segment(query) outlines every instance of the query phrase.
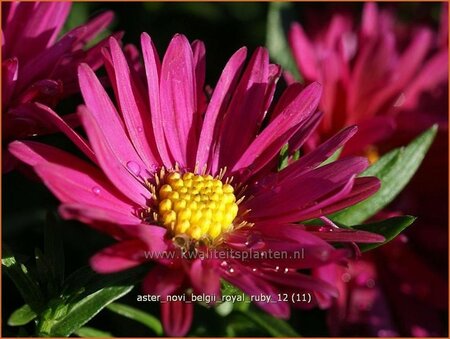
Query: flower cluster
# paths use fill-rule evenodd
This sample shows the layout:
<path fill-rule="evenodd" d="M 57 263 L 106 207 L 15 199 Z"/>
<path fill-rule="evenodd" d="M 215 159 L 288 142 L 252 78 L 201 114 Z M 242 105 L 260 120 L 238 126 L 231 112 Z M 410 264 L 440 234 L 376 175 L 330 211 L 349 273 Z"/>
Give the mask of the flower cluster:
<path fill-rule="evenodd" d="M 101 56 L 101 49 L 106 40 L 102 41 L 91 47 L 85 47 L 111 23 L 114 15 L 110 12 L 106 12 L 96 17 L 87 23 L 66 33 L 63 37 L 59 37 L 70 11 L 71 2 L 7 2 L 2 4 L 3 17 L 2 24 L 2 86 L 2 140 L 4 144 L 16 139 L 58 131 L 58 127 L 48 121 L 45 109 L 41 104 L 52 107 L 56 105 L 62 98 L 79 91 L 76 75 L 77 65 L 82 62 L 88 63 L 93 69 L 98 69 L 102 65 Z M 14 165 L 14 159 L 6 152 L 3 158 L 3 171 L 9 171 Z M 71 115 L 64 117 L 69 124 L 76 124 L 76 116 Z"/>

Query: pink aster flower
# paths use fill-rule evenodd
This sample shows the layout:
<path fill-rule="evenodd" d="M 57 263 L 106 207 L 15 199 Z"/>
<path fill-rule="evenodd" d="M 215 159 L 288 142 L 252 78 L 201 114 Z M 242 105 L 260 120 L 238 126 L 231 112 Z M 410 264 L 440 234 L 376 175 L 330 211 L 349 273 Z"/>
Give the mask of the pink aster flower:
<path fill-rule="evenodd" d="M 79 91 L 76 75 L 77 66 L 82 62 L 87 63 L 94 69 L 99 68 L 102 64 L 100 51 L 102 42 L 93 47 L 86 49 L 87 44 L 91 41 L 111 23 L 113 16 L 111 12 L 107 12 L 98 16 L 87 23 L 72 30 L 63 36 L 59 37 L 70 10 L 71 2 L 8 2 L 2 3 L 2 114 L 2 141 L 7 142 L 20 138 L 55 131 L 55 127 L 39 114 L 39 110 L 29 103 L 37 102 L 52 107 L 56 105 L 61 98 Z M 3 166 L 4 170 L 8 170 L 13 166 L 12 159 L 6 154 Z"/>
<path fill-rule="evenodd" d="M 359 132 L 346 146 L 343 154 L 357 154 L 363 152 L 370 152 L 378 143 L 391 137 L 393 132 L 409 130 L 410 138 L 412 124 L 414 132 L 425 130 L 437 121 L 446 125 L 446 114 L 437 119 L 430 109 L 418 109 L 424 97 L 438 91 L 448 83 L 448 53 L 444 30 L 435 35 L 430 28 L 418 26 L 408 29 L 408 39 L 397 33 L 398 26 L 391 12 L 379 9 L 374 2 L 365 3 L 360 25 L 357 25 L 351 17 L 339 14 L 334 14 L 325 29 L 311 34 L 297 22 L 290 30 L 289 41 L 297 67 L 307 83 L 318 81 L 323 85 L 324 89 L 320 107 L 324 114 L 324 118 L 308 144 L 312 146 L 328 138 L 341 129 L 349 125 L 358 124 Z"/>
<path fill-rule="evenodd" d="M 300 71 L 308 82 L 319 81 L 324 84 L 324 94 L 320 105 L 326 117 L 309 145 L 313 145 L 348 124 L 359 123 L 360 131 L 344 149 L 344 154 L 367 152 L 377 157 L 377 152 L 372 152 L 374 144 L 382 152 L 405 144 L 434 123 L 439 123 L 439 132 L 419 171 L 397 201 L 389 207 L 419 216 L 418 221 L 401 239 L 349 263 L 349 268 L 330 264 L 315 270 L 313 274 L 339 287 L 339 299 L 324 298 L 321 305 L 332 307 L 328 315 L 331 334 L 335 336 L 435 336 L 446 335 L 445 327 L 441 320 L 445 306 L 441 301 L 447 299 L 448 285 L 446 254 L 448 250 L 448 183 L 448 43 L 448 5 L 442 2 L 441 23 L 438 35 L 423 27 L 398 27 L 391 12 L 378 10 L 376 3 L 367 3 L 364 7 L 361 25 L 357 26 L 348 16 L 334 15 L 325 32 L 310 35 L 298 23 L 292 27 L 290 35 L 291 46 Z M 437 239 L 432 245 L 428 239 Z"/>
<path fill-rule="evenodd" d="M 278 300 L 278 293 L 308 292 L 313 295 L 312 302 L 299 307 L 310 307 L 317 304 L 316 295 L 336 296 L 336 289 L 331 285 L 300 271 L 344 260 L 355 253 L 354 242 L 381 242 L 383 237 L 371 233 L 334 228 L 325 216 L 362 200 L 377 191 L 380 181 L 371 177 L 357 177 L 369 164 L 365 158 L 349 157 L 321 166 L 324 161 L 356 133 L 356 127 L 348 127 L 281 171 L 277 171 L 278 155 L 283 145 L 291 138 L 300 147 L 317 126 L 321 116 L 316 110 L 321 94 L 321 85 L 314 83 L 304 89 L 295 84 L 288 88 L 277 103 L 271 104 L 280 67 L 269 63 L 268 51 L 259 47 L 245 66 L 246 48 L 241 48 L 229 59 L 209 99 L 204 97 L 205 47 L 199 40 L 190 44 L 184 36 L 176 35 L 171 41 L 161 62 L 149 36 L 144 33 L 141 38 L 144 73 L 134 63 L 129 64 L 117 41 L 111 37 L 108 50 L 104 50 L 105 63 L 115 95 L 115 105 L 90 67 L 84 63 L 78 70 L 80 85 L 85 104 L 78 110 L 89 144 L 65 126 L 64 130 L 93 162 L 87 162 L 56 148 L 31 141 L 13 142 L 9 149 L 15 156 L 31 166 L 62 203 L 59 210 L 64 218 L 79 220 L 114 237 L 118 242 L 91 257 L 91 265 L 96 272 L 105 273 L 121 271 L 151 260 L 156 264 L 143 281 L 143 292 L 164 297 L 173 294 L 195 292 L 220 297 L 220 279 L 228 281 L 249 295 L 267 295 Z M 193 304 L 180 302 L 161 303 L 161 316 L 167 334 L 181 336 L 188 332 L 193 314 Z M 257 302 L 260 307 L 276 317 L 287 318 L 291 312 L 288 302 L 281 300 L 275 303 Z M 308 226 L 296 222 L 322 217 L 330 226 Z M 271 256 L 269 251 L 279 251 L 290 255 Z M 300 251 L 302 259 L 291 255 Z"/>

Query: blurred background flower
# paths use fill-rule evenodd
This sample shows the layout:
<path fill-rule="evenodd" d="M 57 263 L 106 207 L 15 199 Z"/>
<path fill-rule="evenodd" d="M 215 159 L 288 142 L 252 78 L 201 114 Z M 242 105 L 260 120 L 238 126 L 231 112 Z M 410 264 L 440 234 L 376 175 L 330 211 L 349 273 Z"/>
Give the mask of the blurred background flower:
<path fill-rule="evenodd" d="M 399 21 L 399 17 L 411 14 L 402 11 L 402 6 L 384 6 L 373 3 L 365 3 L 360 14 L 342 6 L 330 6 L 323 16 L 305 5 L 306 17 L 301 23 L 293 23 L 289 33 L 289 41 L 294 59 L 304 82 L 319 81 L 325 86 L 321 106 L 325 114 L 319 130 L 310 141 L 312 145 L 350 123 L 358 123 L 360 129 L 357 135 L 343 150 L 342 155 L 366 153 L 375 163 L 380 155 L 411 140 L 419 133 L 436 123 L 440 126 L 438 135 L 419 172 L 398 199 L 380 217 L 390 213 L 406 213 L 419 216 L 418 223 L 395 241 L 351 264 L 348 269 L 334 266 L 320 269 L 318 275 L 328 277 L 329 281 L 338 281 L 341 286 L 341 294 L 328 316 L 332 335 L 405 336 L 444 336 L 447 328 L 442 322 L 442 314 L 447 311 L 448 285 L 447 269 L 448 237 L 448 105 L 448 6 L 444 2 L 435 9 L 438 14 L 435 24 L 414 15 L 414 22 Z M 416 4 L 416 10 L 424 9 L 424 4 Z M 293 74 L 287 74 L 288 81 L 293 81 Z"/>
<path fill-rule="evenodd" d="M 35 106 L 29 103 L 39 103 L 53 107 L 63 98 L 79 91 L 76 79 L 76 67 L 81 62 L 86 62 L 96 69 L 101 66 L 100 51 L 104 43 L 100 42 L 94 46 L 97 37 L 104 32 L 113 19 L 113 12 L 106 12 L 90 20 L 86 20 L 83 24 L 71 30 L 62 36 L 63 28 L 72 6 L 71 2 L 10 2 L 2 4 L 2 141 L 3 145 L 13 140 L 57 131 L 58 128 L 51 124 L 47 120 Z M 10 170 L 15 163 L 8 152 L 4 150 L 2 164 L 4 172 Z M 65 116 L 66 120 L 73 124 L 74 116 Z"/>

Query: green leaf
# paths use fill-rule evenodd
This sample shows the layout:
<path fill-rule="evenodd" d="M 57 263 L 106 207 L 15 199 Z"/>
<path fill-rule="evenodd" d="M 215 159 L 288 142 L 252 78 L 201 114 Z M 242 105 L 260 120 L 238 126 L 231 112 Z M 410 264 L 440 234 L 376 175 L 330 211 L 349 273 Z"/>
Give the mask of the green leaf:
<path fill-rule="evenodd" d="M 435 125 L 411 142 L 407 147 L 393 150 L 382 157 L 374 164 L 361 174 L 361 176 L 377 176 L 381 181 L 381 187 L 379 191 L 369 198 L 364 201 L 350 207 L 334 214 L 330 218 L 334 221 L 347 225 L 351 225 L 360 224 L 377 213 L 392 201 L 402 190 L 410 180 L 419 167 L 435 137 L 437 130 L 437 126 Z"/>
<path fill-rule="evenodd" d="M 343 148 L 342 147 L 337 150 L 326 160 L 320 165 L 323 166 L 327 164 L 331 163 L 335 161 L 339 158 L 339 156 L 341 153 Z"/>
<path fill-rule="evenodd" d="M 276 318 L 258 310 L 251 310 L 253 311 L 240 312 L 244 315 L 250 320 L 269 333 L 272 337 L 301 337 L 286 321 Z"/>
<path fill-rule="evenodd" d="M 159 336 L 163 336 L 163 328 L 161 323 L 158 318 L 154 317 L 154 316 L 136 308 L 124 304 L 118 303 L 112 303 L 106 307 L 111 311 L 138 322 L 144 325 L 149 328 L 153 331 Z"/>
<path fill-rule="evenodd" d="M 113 337 L 111 333 L 103 331 L 90 327 L 82 327 L 80 328 L 74 332 L 77 336 L 87 338 L 102 338 Z"/>
<path fill-rule="evenodd" d="M 133 289 L 133 285 L 129 285 L 127 286 L 117 286 L 107 287 L 91 294 L 75 304 L 71 306 L 69 311 L 60 318 L 52 319 L 53 318 L 47 319 L 47 325 L 41 327 L 40 335 L 46 334 L 46 329 L 49 329 L 48 335 L 51 336 L 62 337 L 66 337 L 73 333 L 89 321 L 105 307 L 112 302 L 125 295 Z"/>
<path fill-rule="evenodd" d="M 36 312 L 39 312 L 44 307 L 44 297 L 36 280 L 31 277 L 29 271 L 25 265 L 18 262 L 9 248 L 5 245 L 3 245 L 3 254 L 2 261 L 3 271 L 11 278 L 25 302 Z"/>
<path fill-rule="evenodd" d="M 276 63 L 280 64 L 284 70 L 286 70 L 293 75 L 296 81 L 301 81 L 301 77 L 298 71 L 291 53 L 287 40 L 288 25 L 293 21 L 291 16 L 293 5 L 288 2 L 271 2 L 269 6 L 267 21 L 266 45 L 269 51 L 270 55 Z"/>
<path fill-rule="evenodd" d="M 42 336 L 68 336 L 81 327 L 108 305 L 119 298 L 130 292 L 135 284 L 140 280 L 144 273 L 148 268 L 144 265 L 136 268 L 113 274 L 97 274 L 88 268 L 83 268 L 77 271 L 68 278 L 64 287 L 63 287 L 61 296 L 50 301 L 47 309 L 42 316 L 42 320 L 39 324 L 38 329 L 38 333 Z"/>
<path fill-rule="evenodd" d="M 289 146 L 290 145 L 286 144 L 281 148 L 279 158 L 278 170 L 280 171 L 283 169 L 288 166 L 289 154 Z"/>
<path fill-rule="evenodd" d="M 21 326 L 25 325 L 37 317 L 36 313 L 32 310 L 28 304 L 26 304 L 21 307 L 17 309 L 12 313 L 7 322 L 8 326 Z"/>
<path fill-rule="evenodd" d="M 412 216 L 400 216 L 391 218 L 378 222 L 371 223 L 362 225 L 353 226 L 352 228 L 379 234 L 384 236 L 386 240 L 382 243 L 364 244 L 359 244 L 361 251 L 366 251 L 371 250 L 385 244 L 393 239 L 416 220 L 416 218 Z"/>

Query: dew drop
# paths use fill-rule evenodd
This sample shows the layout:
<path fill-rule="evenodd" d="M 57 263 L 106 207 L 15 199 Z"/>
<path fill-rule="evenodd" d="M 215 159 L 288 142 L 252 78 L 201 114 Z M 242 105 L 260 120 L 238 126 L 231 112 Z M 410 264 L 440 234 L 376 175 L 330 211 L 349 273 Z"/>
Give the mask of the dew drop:
<path fill-rule="evenodd" d="M 92 189 L 92 191 L 94 194 L 98 196 L 99 194 L 100 196 L 101 191 L 100 187 L 96 186 L 95 185 Z"/>
<path fill-rule="evenodd" d="M 280 267 L 278 266 L 277 267 L 276 265 L 275 270 L 277 273 L 280 269 Z"/>
<path fill-rule="evenodd" d="M 139 165 L 135 162 L 134 161 L 130 161 L 128 162 L 127 163 L 127 167 L 130 171 L 132 173 L 137 176 L 138 174 L 139 176 L 140 170 L 141 170 Z"/>
<path fill-rule="evenodd" d="M 285 268 L 283 273 L 286 274 L 289 272 L 289 268 Z"/>
<path fill-rule="evenodd" d="M 261 249 L 265 247 L 265 243 L 262 241 L 262 237 L 260 233 L 258 232 L 251 232 L 247 238 L 245 244 L 246 247 L 250 249 Z"/>
<path fill-rule="evenodd" d="M 137 131 L 140 133 L 143 132 L 143 128 L 141 127 L 137 127 Z"/>
<path fill-rule="evenodd" d="M 236 270 L 232 267 L 229 267 L 227 271 L 228 275 L 229 275 L 233 276 L 237 274 Z"/>

